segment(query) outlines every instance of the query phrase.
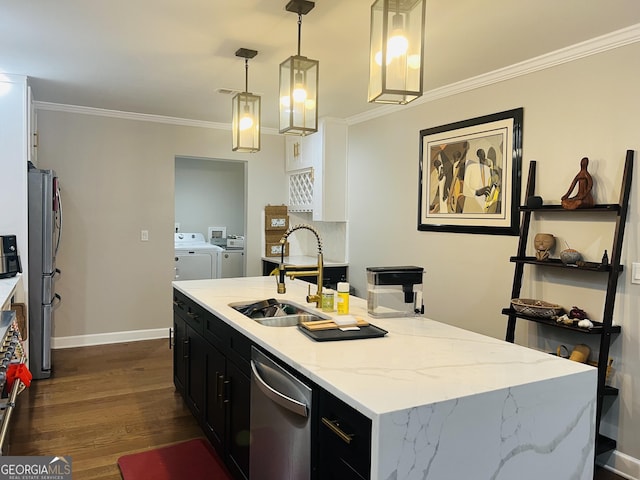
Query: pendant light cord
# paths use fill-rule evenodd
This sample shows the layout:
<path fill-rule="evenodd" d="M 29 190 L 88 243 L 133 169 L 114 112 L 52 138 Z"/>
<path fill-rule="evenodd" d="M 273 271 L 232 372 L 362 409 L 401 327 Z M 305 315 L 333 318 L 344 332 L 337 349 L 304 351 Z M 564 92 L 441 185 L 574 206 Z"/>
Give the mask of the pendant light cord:
<path fill-rule="evenodd" d="M 302 18 L 302 14 L 300 13 L 298 13 L 298 50 L 297 55 L 300 56 L 301 54 L 301 30 Z"/>
<path fill-rule="evenodd" d="M 248 60 L 249 59 L 245 58 L 245 93 L 248 93 Z"/>

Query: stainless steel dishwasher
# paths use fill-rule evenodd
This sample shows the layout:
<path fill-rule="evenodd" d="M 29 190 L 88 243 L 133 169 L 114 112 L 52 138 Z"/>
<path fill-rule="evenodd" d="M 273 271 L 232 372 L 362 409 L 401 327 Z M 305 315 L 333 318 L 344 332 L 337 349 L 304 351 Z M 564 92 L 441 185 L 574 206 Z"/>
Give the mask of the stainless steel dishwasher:
<path fill-rule="evenodd" d="M 250 480 L 306 480 L 310 479 L 312 389 L 256 348 L 252 346 L 251 375 L 251 415 L 250 422 L 251 438 L 250 461 Z"/>

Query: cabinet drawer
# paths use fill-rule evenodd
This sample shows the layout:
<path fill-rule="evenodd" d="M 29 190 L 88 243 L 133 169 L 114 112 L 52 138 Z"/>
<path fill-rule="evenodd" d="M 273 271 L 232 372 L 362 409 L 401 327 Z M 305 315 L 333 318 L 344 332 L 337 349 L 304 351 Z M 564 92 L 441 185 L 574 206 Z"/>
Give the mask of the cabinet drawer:
<path fill-rule="evenodd" d="M 174 290 L 173 298 L 174 312 L 183 318 L 193 329 L 198 334 L 203 335 L 204 325 L 204 321 L 207 316 L 212 316 L 212 314 L 197 304 L 179 291 Z"/>
<path fill-rule="evenodd" d="M 232 329 L 223 321 L 211 313 L 210 315 L 206 316 L 203 327 L 204 335 L 205 339 L 217 348 L 226 354 L 227 346 L 229 343 Z"/>
<path fill-rule="evenodd" d="M 206 340 L 220 350 L 227 357 L 232 361 L 248 376 L 250 372 L 251 341 L 246 337 L 234 329 L 225 322 L 209 312 L 204 318 L 203 335 Z"/>
<path fill-rule="evenodd" d="M 319 468 L 326 473 L 321 478 L 338 480 L 337 472 L 353 471 L 366 480 L 370 478 L 371 453 L 371 420 L 332 395 L 326 392 L 321 392 L 319 398 L 318 425 L 319 437 Z"/>
<path fill-rule="evenodd" d="M 173 309 L 176 314 L 185 319 L 186 315 L 187 303 L 191 301 L 187 297 L 180 292 L 174 289 L 173 292 Z"/>
<path fill-rule="evenodd" d="M 240 333 L 232 329 L 231 330 L 231 336 L 229 342 L 228 356 L 239 368 L 245 375 L 250 375 L 250 368 L 251 348 L 252 344 L 250 340 Z"/>

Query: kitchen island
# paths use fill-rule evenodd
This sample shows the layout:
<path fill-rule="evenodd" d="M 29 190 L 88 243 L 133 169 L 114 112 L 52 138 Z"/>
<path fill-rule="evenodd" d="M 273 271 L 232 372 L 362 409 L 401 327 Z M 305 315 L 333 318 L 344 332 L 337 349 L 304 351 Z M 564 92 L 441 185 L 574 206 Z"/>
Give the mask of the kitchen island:
<path fill-rule="evenodd" d="M 229 303 L 250 302 L 270 298 L 284 299 L 303 304 L 308 284 L 299 280 L 287 281 L 287 293 L 278 296 L 274 277 L 241 278 L 173 282 L 174 287 L 249 340 L 371 420 L 371 479 L 532 479 L 547 478 L 588 480 L 593 477 L 597 369 L 421 317 L 378 319 L 367 316 L 365 300 L 351 297 L 351 312 L 388 331 L 385 337 L 350 341 L 316 342 L 294 327 L 275 328 L 261 325 L 230 307 Z"/>

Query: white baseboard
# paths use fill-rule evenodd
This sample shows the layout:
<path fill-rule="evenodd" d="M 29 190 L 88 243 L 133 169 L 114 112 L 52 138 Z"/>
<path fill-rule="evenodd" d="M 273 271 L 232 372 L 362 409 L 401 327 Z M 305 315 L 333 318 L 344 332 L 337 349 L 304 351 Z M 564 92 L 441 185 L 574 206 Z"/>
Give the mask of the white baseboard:
<path fill-rule="evenodd" d="M 612 452 L 607 454 L 603 454 L 599 456 L 596 463 L 606 469 L 628 480 L 640 480 L 640 459 L 635 458 L 615 450 Z"/>
<path fill-rule="evenodd" d="M 168 332 L 169 328 L 165 328 L 119 332 L 63 337 L 52 337 L 51 341 L 53 349 L 59 349 L 99 345 L 128 342 L 133 341 L 147 340 L 163 338 L 168 338 L 169 334 Z"/>

